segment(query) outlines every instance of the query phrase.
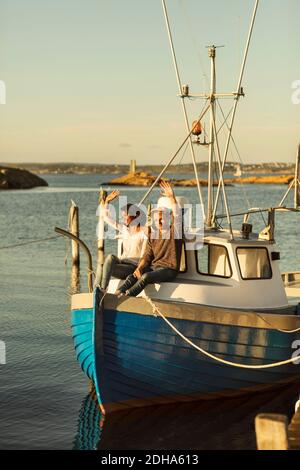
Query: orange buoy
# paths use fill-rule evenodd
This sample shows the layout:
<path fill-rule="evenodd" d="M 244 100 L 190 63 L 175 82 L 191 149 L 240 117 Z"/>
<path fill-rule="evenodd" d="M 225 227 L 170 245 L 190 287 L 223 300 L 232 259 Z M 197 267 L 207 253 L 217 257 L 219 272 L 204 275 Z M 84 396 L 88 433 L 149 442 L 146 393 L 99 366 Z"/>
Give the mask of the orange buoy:
<path fill-rule="evenodd" d="M 194 121 L 192 124 L 192 130 L 193 128 L 192 133 L 193 135 L 198 136 L 202 134 L 202 126 L 200 122 L 198 121 Z"/>

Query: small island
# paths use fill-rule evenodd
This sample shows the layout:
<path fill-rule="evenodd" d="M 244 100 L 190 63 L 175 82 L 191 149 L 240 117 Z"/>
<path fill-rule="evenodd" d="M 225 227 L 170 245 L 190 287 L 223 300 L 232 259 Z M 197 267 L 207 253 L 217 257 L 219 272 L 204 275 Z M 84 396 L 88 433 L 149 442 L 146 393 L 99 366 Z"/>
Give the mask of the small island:
<path fill-rule="evenodd" d="M 118 177 L 104 184 L 110 185 L 125 186 L 150 186 L 156 180 L 156 176 L 144 171 L 138 172 L 130 172 L 120 177 Z M 196 179 L 172 179 L 172 184 L 175 186 L 191 187 L 196 186 Z M 207 180 L 199 179 L 201 186 L 208 186 Z M 166 177 L 162 177 L 162 180 L 170 180 Z M 215 181 L 212 185 L 216 186 L 219 184 Z"/>
<path fill-rule="evenodd" d="M 38 176 L 26 170 L 18 168 L 14 168 L 6 166 L 0 166 L 0 190 L 31 189 L 37 187 L 44 187 L 49 185 L 45 180 Z"/>
<path fill-rule="evenodd" d="M 294 177 L 290 175 L 273 175 L 271 176 L 256 176 L 232 178 L 225 178 L 224 181 L 225 186 L 231 186 L 237 184 L 289 184 Z M 106 183 L 107 185 L 126 186 L 150 186 L 155 181 L 156 177 L 144 171 L 138 172 L 130 172 L 120 177 L 115 178 Z M 197 185 L 196 178 L 190 179 L 172 179 L 172 183 L 174 186 L 185 187 L 194 187 Z M 203 179 L 199 179 L 200 184 L 204 187 L 208 185 L 207 180 Z M 212 185 L 218 186 L 218 181 L 214 181 Z"/>

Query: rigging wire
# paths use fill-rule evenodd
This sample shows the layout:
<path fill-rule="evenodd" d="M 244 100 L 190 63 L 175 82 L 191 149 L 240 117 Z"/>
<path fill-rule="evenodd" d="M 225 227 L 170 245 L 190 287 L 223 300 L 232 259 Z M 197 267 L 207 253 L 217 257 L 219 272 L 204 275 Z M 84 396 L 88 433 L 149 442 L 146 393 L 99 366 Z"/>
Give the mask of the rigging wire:
<path fill-rule="evenodd" d="M 254 206 L 251 204 L 249 199 L 247 193 L 244 182 L 241 179 L 241 185 L 244 198 L 245 201 L 248 206 L 248 210 L 249 209 Z M 233 143 L 236 153 L 241 164 L 242 165 L 244 165 L 244 162 L 240 153 L 237 145 L 233 135 L 231 134 L 232 143 Z M 229 130 L 227 122 L 228 116 L 226 118 L 222 107 L 220 103 L 219 99 L 217 99 L 217 103 L 218 105 L 224 120 L 223 125 L 225 124 L 228 130 Z M 260 215 L 261 215 L 264 226 L 267 226 L 267 222 L 264 216 L 263 211 L 259 211 Z M 233 154 L 231 148 L 232 147 L 229 147 L 229 151 L 230 151 L 233 158 Z M 232 112 L 230 111 L 229 115 Z"/>
<path fill-rule="evenodd" d="M 236 92 L 237 94 L 232 113 L 226 143 L 223 159 L 222 168 L 225 167 L 229 146 L 231 139 L 232 131 L 235 121 L 236 115 L 239 99 L 239 95 L 241 88 L 244 76 L 247 61 L 252 37 L 256 18 L 260 0 L 255 0 L 250 26 L 248 34 L 244 53 L 240 72 L 237 84 Z M 213 213 L 213 217 L 215 217 L 217 208 L 219 195 L 221 190 L 221 180 L 219 183 L 217 191 L 217 195 L 214 207 Z"/>
<path fill-rule="evenodd" d="M 245 187 L 243 181 L 241 181 L 241 185 L 245 201 L 248 206 L 248 209 L 253 206 L 250 203 L 250 201 L 247 195 L 247 192 Z M 239 160 L 242 165 L 244 164 L 243 160 L 240 153 L 235 140 L 232 134 L 231 133 L 231 138 Z M 226 118 L 222 107 L 219 101 L 219 99 L 217 99 L 217 103 L 224 119 L 224 123 L 222 124 L 226 125 L 227 129 L 228 130 L 229 130 L 227 121 L 229 116 L 230 115 L 232 110 L 230 110 L 230 112 L 228 116 Z"/>
<path fill-rule="evenodd" d="M 187 143 L 180 159 L 178 163 L 178 165 L 182 165 L 181 164 L 184 158 L 189 147 L 189 142 L 187 142 Z M 170 180 L 171 184 L 174 180 L 175 176 L 175 173 L 174 170 L 171 178 Z"/>
<path fill-rule="evenodd" d="M 187 142 L 186 146 L 180 159 L 178 163 L 179 166 L 181 164 L 183 160 L 186 155 L 187 150 L 189 146 L 189 142 Z M 200 115 L 201 117 L 205 109 L 208 99 L 206 99 L 206 101 L 204 103 L 200 113 Z M 175 172 L 173 172 L 172 175 L 171 182 L 173 181 L 175 176 Z M 204 129 L 206 137 L 207 135 Z"/>
<path fill-rule="evenodd" d="M 183 16 L 185 20 L 186 24 L 187 35 L 188 35 L 196 52 L 196 54 L 200 67 L 205 82 L 204 89 L 209 89 L 209 81 L 204 64 L 204 62 L 198 46 L 196 36 L 195 36 L 191 20 L 189 15 L 188 14 L 188 10 L 184 4 L 184 0 L 178 0 L 178 2 L 183 13 Z"/>
<path fill-rule="evenodd" d="M 182 94 L 182 84 L 176 55 L 174 45 L 172 33 L 169 18 L 167 9 L 166 0 L 161 0 L 163 10 L 168 34 L 169 42 L 171 50 L 175 72 L 179 91 L 180 94 Z M 192 142 L 191 133 L 188 140 L 189 141 L 192 159 L 195 175 L 197 186 L 198 194 L 200 202 L 202 209 L 203 217 L 205 217 L 205 213 L 202 193 L 200 184 L 197 172 L 197 167 L 195 154 Z M 181 102 L 187 131 L 190 131 L 190 127 L 187 114 L 185 101 L 183 95 L 181 98 Z"/>
<path fill-rule="evenodd" d="M 38 239 L 36 239 L 24 242 L 14 244 L 6 246 L 0 246 L 0 250 L 10 249 L 14 248 L 28 245 L 32 244 L 39 243 L 52 240 L 57 239 L 60 237 L 58 236 L 53 236 L 44 238 Z"/>

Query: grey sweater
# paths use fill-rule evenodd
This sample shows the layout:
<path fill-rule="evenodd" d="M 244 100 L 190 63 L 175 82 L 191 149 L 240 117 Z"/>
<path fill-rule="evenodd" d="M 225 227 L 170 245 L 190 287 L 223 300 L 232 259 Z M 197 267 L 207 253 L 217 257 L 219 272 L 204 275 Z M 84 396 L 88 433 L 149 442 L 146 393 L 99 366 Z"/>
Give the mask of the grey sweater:
<path fill-rule="evenodd" d="M 180 262 L 182 250 L 182 239 L 175 238 L 174 233 L 174 224 L 170 230 L 170 235 L 169 239 L 159 238 L 157 239 L 149 237 L 147 244 L 144 254 L 142 258 L 142 261 L 145 266 L 151 266 L 155 268 L 161 267 L 175 270 L 179 272 L 180 266 Z"/>

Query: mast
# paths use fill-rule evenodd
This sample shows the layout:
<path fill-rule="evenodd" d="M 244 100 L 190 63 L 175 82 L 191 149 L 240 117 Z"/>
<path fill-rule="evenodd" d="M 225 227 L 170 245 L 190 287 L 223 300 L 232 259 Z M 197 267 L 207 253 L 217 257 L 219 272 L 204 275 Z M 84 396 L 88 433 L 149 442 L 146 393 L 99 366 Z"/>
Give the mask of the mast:
<path fill-rule="evenodd" d="M 171 28 L 169 20 L 167 8 L 165 0 L 162 0 L 162 5 L 166 24 L 168 35 L 176 76 L 179 92 L 181 99 L 183 113 L 187 132 L 191 131 L 189 123 L 187 110 L 185 102 L 186 95 L 183 94 L 183 88 L 176 56 L 173 40 Z M 192 158 L 193 165 L 195 176 L 198 193 L 200 203 L 202 210 L 203 219 L 205 220 L 205 215 L 204 206 L 201 188 L 197 169 L 196 158 L 191 135 L 189 141 L 189 145 Z"/>
<path fill-rule="evenodd" d="M 162 4 L 164 12 L 169 39 L 180 96 L 182 100 L 182 105 L 186 127 L 188 132 L 187 137 L 156 179 L 141 201 L 144 202 L 162 176 L 181 150 L 184 144 L 189 141 L 192 157 L 199 197 L 204 215 L 201 190 L 197 169 L 193 143 L 209 147 L 208 170 L 208 198 L 205 222 L 208 229 L 216 226 L 216 214 L 220 195 L 222 192 L 229 229 L 233 240 L 233 233 L 230 214 L 225 187 L 224 178 L 224 170 L 231 140 L 234 140 L 232 134 L 239 98 L 244 95 L 242 83 L 258 8 L 260 0 L 254 0 L 254 8 L 239 77 L 236 92 L 226 93 L 217 93 L 216 88 L 216 48 L 225 46 L 208 46 L 208 54 L 211 61 L 211 80 L 209 93 L 191 94 L 188 86 L 182 86 L 168 15 L 166 4 L 166 0 L 162 0 Z M 197 121 L 199 123 L 206 113 L 210 111 L 209 142 L 207 145 L 205 137 L 203 144 L 198 140 L 192 142 L 192 136 L 194 128 L 190 129 L 185 101 L 186 98 L 191 99 L 196 99 L 201 98 L 209 103 Z M 234 98 L 234 103 L 231 113 L 230 125 L 227 124 L 227 119 L 224 115 L 224 122 L 219 130 L 217 129 L 216 116 L 216 101 L 222 98 Z M 218 135 L 224 123 L 227 125 L 228 133 L 223 158 L 222 158 Z M 213 186 L 214 160 L 215 156 L 218 164 L 219 174 L 218 187 L 214 198 Z"/>
<path fill-rule="evenodd" d="M 246 66 L 249 50 L 253 33 L 256 18 L 260 0 L 255 0 L 254 8 L 251 21 L 243 59 L 240 73 L 237 86 L 236 93 L 235 92 L 236 97 L 233 109 L 231 115 L 230 123 L 229 125 L 226 145 L 225 146 L 224 154 L 222 164 L 222 171 L 224 171 L 229 149 L 229 147 L 232 137 L 232 133 L 236 115 L 239 99 L 243 94 L 242 84 Z M 215 219 L 219 198 L 221 187 L 221 180 L 219 180 L 215 201 L 213 215 L 213 219 Z"/>
<path fill-rule="evenodd" d="M 213 46 L 209 46 L 208 54 L 211 60 L 211 73 L 210 96 L 210 123 L 209 146 L 208 175 L 208 189 L 207 208 L 207 212 L 206 223 L 207 227 L 212 227 L 213 203 L 214 205 L 213 196 L 213 175 L 214 153 L 214 125 L 213 121 L 216 114 L 215 112 L 216 104 L 215 100 L 216 88 L 216 70 L 215 66 L 216 50 L 216 46 L 212 45 Z"/>

